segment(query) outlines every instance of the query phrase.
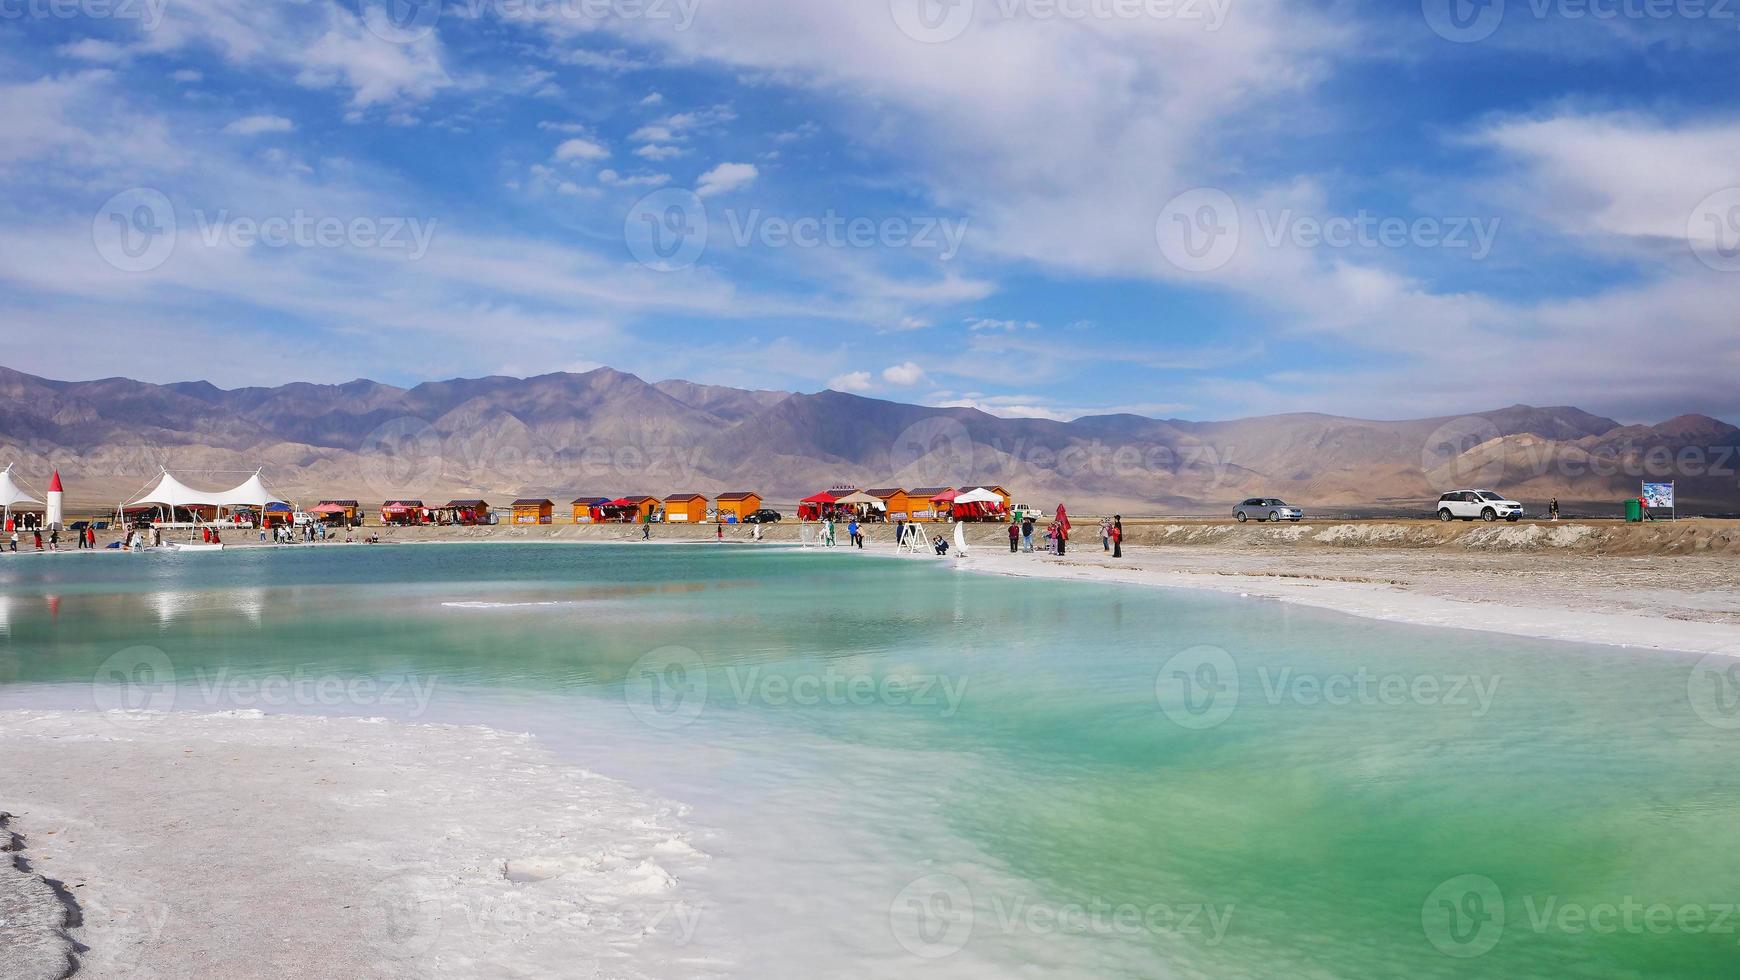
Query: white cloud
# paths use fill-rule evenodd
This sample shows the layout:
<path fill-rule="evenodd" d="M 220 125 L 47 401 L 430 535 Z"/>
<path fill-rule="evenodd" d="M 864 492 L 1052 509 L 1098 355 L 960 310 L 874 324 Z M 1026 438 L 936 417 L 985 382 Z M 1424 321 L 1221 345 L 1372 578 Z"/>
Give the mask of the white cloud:
<path fill-rule="evenodd" d="M 1674 127 L 1640 115 L 1571 115 L 1502 122 L 1483 129 L 1470 139 L 1473 143 L 1494 148 L 1521 164 L 1524 173 L 1507 175 L 1506 203 L 1543 217 L 1564 231 L 1579 235 L 1607 235 L 1641 239 L 1684 240 L 1693 210 L 1710 194 L 1740 185 L 1740 123 L 1731 120 Z"/>
<path fill-rule="evenodd" d="M 559 145 L 554 155 L 556 160 L 564 162 L 587 161 L 605 159 L 610 155 L 609 151 L 598 143 L 582 138 L 577 137 L 568 140 Z"/>
<path fill-rule="evenodd" d="M 987 331 L 994 331 L 1013 332 L 1023 330 L 1034 330 L 1039 329 L 1039 324 L 1032 321 L 1024 321 L 1009 319 L 972 318 L 967 321 L 968 330 L 976 332 Z"/>
<path fill-rule="evenodd" d="M 670 175 L 660 173 L 623 176 L 613 169 L 606 169 L 599 172 L 598 178 L 601 183 L 611 186 L 628 187 L 652 187 L 663 186 L 671 180 Z"/>
<path fill-rule="evenodd" d="M 641 99 L 639 104 L 643 106 L 656 106 L 664 103 L 664 96 L 660 93 L 655 91 L 650 93 Z"/>
<path fill-rule="evenodd" d="M 587 132 L 587 128 L 583 124 L 572 122 L 541 121 L 537 126 L 540 130 L 571 134 L 583 134 Z"/>
<path fill-rule="evenodd" d="M 897 386 L 908 387 L 919 383 L 924 380 L 926 376 L 923 368 L 914 362 L 909 361 L 901 364 L 888 367 L 882 373 L 882 378 L 886 383 Z"/>
<path fill-rule="evenodd" d="M 281 133 L 294 131 L 295 125 L 290 119 L 274 115 L 252 115 L 237 119 L 225 126 L 223 130 L 225 134 L 248 136 L 270 133 Z"/>
<path fill-rule="evenodd" d="M 755 181 L 759 173 L 758 168 L 754 164 L 738 163 L 722 163 L 703 174 L 699 179 L 695 193 L 703 198 L 726 193 L 746 187 Z"/>
<path fill-rule="evenodd" d="M 657 124 L 649 124 L 636 129 L 630 136 L 631 141 L 641 141 L 653 143 L 670 142 L 676 138 L 674 131 L 668 126 Z"/>
<path fill-rule="evenodd" d="M 841 392 L 862 393 L 870 391 L 873 387 L 872 377 L 868 371 L 855 371 L 839 375 L 831 379 L 828 383 L 828 387 Z"/>
<path fill-rule="evenodd" d="M 187 84 L 199 83 L 204 77 L 202 72 L 191 69 L 181 69 L 172 73 L 171 78 L 178 83 Z"/>
<path fill-rule="evenodd" d="M 633 151 L 635 155 L 651 161 L 661 161 L 684 155 L 686 151 L 679 147 L 674 146 L 653 144 L 649 143 L 640 147 Z"/>
<path fill-rule="evenodd" d="M 923 317 L 911 315 L 904 315 L 889 329 L 901 332 L 913 331 L 927 328 L 932 325 L 931 321 Z"/>

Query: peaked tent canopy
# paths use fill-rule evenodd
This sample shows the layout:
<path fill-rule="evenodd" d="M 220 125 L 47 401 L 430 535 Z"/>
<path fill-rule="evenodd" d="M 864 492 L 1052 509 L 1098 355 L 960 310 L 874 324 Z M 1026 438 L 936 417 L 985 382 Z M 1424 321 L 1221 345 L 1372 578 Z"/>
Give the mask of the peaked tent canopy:
<path fill-rule="evenodd" d="M 839 502 L 840 498 L 833 494 L 827 491 L 822 491 L 804 499 L 800 502 L 806 504 L 817 504 L 834 503 Z"/>
<path fill-rule="evenodd" d="M 222 495 L 192 489 L 179 481 L 165 470 L 157 483 L 140 497 L 127 503 L 126 507 L 154 504 L 175 508 L 183 508 L 195 506 L 223 506 Z"/>
<path fill-rule="evenodd" d="M 12 465 L 8 464 L 4 470 L 0 470 L 0 507 L 9 508 L 21 503 L 25 503 L 41 505 L 43 502 L 32 497 L 23 491 L 14 480 L 11 475 Z"/>
<path fill-rule="evenodd" d="M 959 494 L 952 499 L 955 504 L 971 504 L 976 503 L 1001 505 L 1003 499 L 998 495 L 984 488 L 978 488 L 968 492 Z"/>
<path fill-rule="evenodd" d="M 211 500 L 202 502 L 226 507 L 247 506 L 262 510 L 270 503 L 286 503 L 269 492 L 263 484 L 258 470 L 248 480 L 234 489 L 213 495 Z"/>

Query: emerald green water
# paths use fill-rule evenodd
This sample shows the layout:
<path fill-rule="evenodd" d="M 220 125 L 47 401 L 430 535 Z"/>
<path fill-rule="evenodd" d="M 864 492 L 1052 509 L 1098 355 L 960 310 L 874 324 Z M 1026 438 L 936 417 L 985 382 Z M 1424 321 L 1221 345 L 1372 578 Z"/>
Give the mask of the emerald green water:
<path fill-rule="evenodd" d="M 699 886 L 721 910 L 697 947 L 733 951 L 733 972 L 750 976 L 1009 976 L 1637 977 L 1733 975 L 1740 964 L 1737 731 L 1728 673 L 1690 656 L 1525 641 L 1491 634 L 1404 628 L 1231 597 L 962 574 L 945 562 L 721 546 L 492 546 L 303 547 L 197 556 L 82 555 L 0 561 L 0 706 L 144 707 L 361 714 L 531 730 L 578 764 L 689 805 L 718 859 Z"/>

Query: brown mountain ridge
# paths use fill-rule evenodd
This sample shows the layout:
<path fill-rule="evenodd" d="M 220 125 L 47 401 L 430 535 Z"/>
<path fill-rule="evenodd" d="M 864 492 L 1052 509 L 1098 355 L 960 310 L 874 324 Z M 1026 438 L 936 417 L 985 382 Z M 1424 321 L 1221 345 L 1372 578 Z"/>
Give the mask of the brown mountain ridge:
<path fill-rule="evenodd" d="M 1089 509 L 1116 508 L 1132 514 L 1226 513 L 1234 501 L 1250 495 L 1279 496 L 1319 512 L 1424 514 L 1441 490 L 1491 486 L 1534 505 L 1556 495 L 1569 507 L 1612 508 L 1646 479 L 1677 482 L 1684 512 L 1740 512 L 1740 428 L 1707 416 L 1685 415 L 1652 426 L 1626 425 L 1570 407 L 1517 406 L 1463 416 L 1388 422 L 1299 413 L 1209 423 L 1114 414 L 1067 421 L 1001 418 L 970 409 L 924 407 L 829 391 L 811 394 L 747 390 L 675 380 L 652 383 L 606 367 L 581 374 L 455 379 L 402 388 L 370 381 L 225 390 L 201 381 L 159 385 L 118 378 L 84 382 L 52 381 L 0 367 L 0 460 L 40 489 L 52 467 L 61 470 L 75 505 L 111 505 L 144 486 L 165 466 L 196 487 L 230 486 L 262 466 L 271 485 L 300 501 L 339 496 L 359 499 L 548 496 L 564 503 L 576 495 L 753 489 L 784 503 L 837 483 L 911 486 L 1001 484 L 1021 500 L 1048 507 L 1061 500 Z"/>

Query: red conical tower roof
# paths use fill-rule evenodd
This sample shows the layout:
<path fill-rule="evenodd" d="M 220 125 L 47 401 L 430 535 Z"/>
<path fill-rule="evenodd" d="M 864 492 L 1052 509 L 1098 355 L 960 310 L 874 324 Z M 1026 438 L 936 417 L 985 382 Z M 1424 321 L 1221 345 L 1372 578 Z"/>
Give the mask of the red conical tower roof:
<path fill-rule="evenodd" d="M 48 489 L 49 492 L 63 492 L 63 488 L 58 470 L 54 470 Z"/>

